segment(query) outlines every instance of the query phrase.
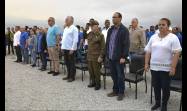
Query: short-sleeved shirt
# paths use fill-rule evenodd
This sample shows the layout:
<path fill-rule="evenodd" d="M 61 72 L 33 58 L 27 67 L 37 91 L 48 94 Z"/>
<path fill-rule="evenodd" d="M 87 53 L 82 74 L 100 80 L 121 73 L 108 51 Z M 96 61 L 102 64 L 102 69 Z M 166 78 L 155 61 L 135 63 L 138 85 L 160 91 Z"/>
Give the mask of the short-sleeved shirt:
<path fill-rule="evenodd" d="M 150 68 L 151 70 L 160 71 L 167 71 L 169 72 L 171 68 L 172 58 L 174 52 L 180 52 L 182 49 L 180 45 L 180 43 L 176 35 L 175 35 L 171 33 L 170 32 L 167 36 L 161 39 L 158 35 L 159 34 L 154 34 L 150 39 L 146 47 L 145 46 L 145 51 L 149 52 L 151 53 Z"/>
<path fill-rule="evenodd" d="M 46 40 L 47 41 L 47 45 L 48 47 L 52 46 L 56 46 L 57 42 L 56 39 L 57 35 L 60 35 L 60 29 L 57 25 L 53 25 L 53 26 L 48 28 Z"/>
<path fill-rule="evenodd" d="M 20 44 L 21 48 L 25 48 L 27 38 L 28 40 L 29 38 L 29 36 L 27 32 L 21 32 L 20 39 Z"/>

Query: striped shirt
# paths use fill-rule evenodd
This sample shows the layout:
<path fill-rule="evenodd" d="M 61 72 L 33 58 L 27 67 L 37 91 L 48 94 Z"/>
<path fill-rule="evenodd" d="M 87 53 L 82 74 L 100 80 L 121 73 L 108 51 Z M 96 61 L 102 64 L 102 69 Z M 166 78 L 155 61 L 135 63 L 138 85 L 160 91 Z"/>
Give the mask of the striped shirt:
<path fill-rule="evenodd" d="M 115 41 L 117 34 L 117 33 L 119 29 L 119 27 L 117 28 L 113 27 L 115 28 L 113 29 L 110 37 L 109 46 L 109 59 L 112 59 L 114 49 L 115 45 Z"/>

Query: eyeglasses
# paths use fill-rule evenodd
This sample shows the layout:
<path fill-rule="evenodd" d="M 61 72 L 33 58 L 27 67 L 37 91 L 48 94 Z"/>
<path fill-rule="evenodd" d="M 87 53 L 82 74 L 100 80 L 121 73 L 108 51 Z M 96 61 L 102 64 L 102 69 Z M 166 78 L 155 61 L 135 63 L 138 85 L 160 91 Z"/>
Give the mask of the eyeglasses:
<path fill-rule="evenodd" d="M 157 26 L 166 26 L 166 24 L 160 24 Z"/>
<path fill-rule="evenodd" d="M 52 21 L 53 20 L 48 20 L 48 22 Z"/>
<path fill-rule="evenodd" d="M 120 18 L 118 17 L 112 16 L 114 17 L 111 18 Z"/>

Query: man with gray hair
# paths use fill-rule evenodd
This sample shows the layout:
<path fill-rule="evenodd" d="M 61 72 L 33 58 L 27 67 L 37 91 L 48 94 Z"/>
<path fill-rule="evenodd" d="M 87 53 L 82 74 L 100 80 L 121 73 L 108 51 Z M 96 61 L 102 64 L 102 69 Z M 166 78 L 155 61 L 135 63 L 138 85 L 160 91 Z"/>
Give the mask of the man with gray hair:
<path fill-rule="evenodd" d="M 130 54 L 138 53 L 140 52 L 144 52 L 144 48 L 146 43 L 146 39 L 145 32 L 143 29 L 138 26 L 138 20 L 137 18 L 133 18 L 131 22 L 132 27 L 129 31 L 130 37 L 129 36 L 130 40 L 130 46 L 129 50 Z"/>
<path fill-rule="evenodd" d="M 76 69 L 75 68 L 75 51 L 77 50 L 78 34 L 78 29 L 73 25 L 74 19 L 72 16 L 67 16 L 66 20 L 65 21 L 66 26 L 64 30 L 62 39 L 61 44 L 62 44 L 61 47 L 62 51 L 64 54 L 64 58 L 67 68 L 67 73 L 68 71 L 67 77 L 63 78 L 63 80 L 68 80 L 68 82 L 71 82 L 75 80 Z"/>
<path fill-rule="evenodd" d="M 60 28 L 56 25 L 55 24 L 55 19 L 53 17 L 49 17 L 48 22 L 49 27 L 47 32 L 47 36 L 46 38 L 48 50 L 50 61 L 51 59 L 52 64 L 50 72 L 47 73 L 49 74 L 53 74 L 53 76 L 59 75 L 59 59 L 60 43 L 59 45 L 60 41 Z"/>

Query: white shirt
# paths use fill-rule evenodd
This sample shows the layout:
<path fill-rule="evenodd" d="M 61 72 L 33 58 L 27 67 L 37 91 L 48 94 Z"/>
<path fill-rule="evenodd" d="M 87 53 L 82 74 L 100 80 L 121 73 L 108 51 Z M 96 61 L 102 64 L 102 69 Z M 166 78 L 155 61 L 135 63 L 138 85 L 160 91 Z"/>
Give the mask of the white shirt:
<path fill-rule="evenodd" d="M 77 49 L 78 35 L 78 29 L 73 25 L 72 24 L 69 28 L 68 25 L 64 30 L 62 39 L 61 43 L 62 45 L 61 44 L 61 49 L 72 50 L 76 50 Z"/>
<path fill-rule="evenodd" d="M 105 42 L 106 42 L 107 35 L 109 28 L 108 29 L 104 28 L 102 31 L 103 36 L 104 34 Z"/>
<path fill-rule="evenodd" d="M 170 71 L 171 67 L 173 53 L 176 52 L 180 52 L 182 49 L 180 45 L 180 43 L 176 35 L 175 35 L 171 33 L 170 32 L 167 36 L 161 39 L 158 35 L 159 34 L 154 34 L 149 41 L 146 47 L 145 46 L 145 51 L 150 52 L 151 52 L 150 68 L 151 70 L 160 71 Z"/>
<path fill-rule="evenodd" d="M 89 27 L 89 31 L 88 29 L 87 34 L 90 32 L 91 32 L 91 27 Z"/>
<path fill-rule="evenodd" d="M 13 42 L 13 46 L 16 46 L 20 44 L 20 37 L 21 33 L 22 32 L 18 31 L 14 34 L 14 36 L 13 40 L 14 38 Z"/>

